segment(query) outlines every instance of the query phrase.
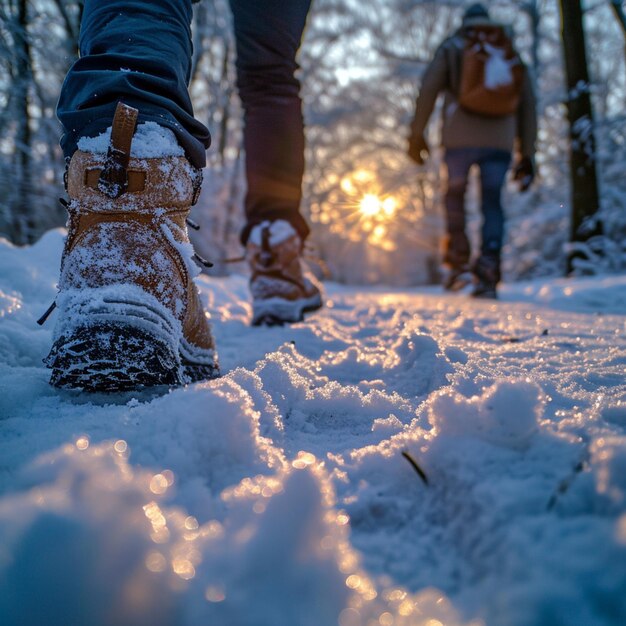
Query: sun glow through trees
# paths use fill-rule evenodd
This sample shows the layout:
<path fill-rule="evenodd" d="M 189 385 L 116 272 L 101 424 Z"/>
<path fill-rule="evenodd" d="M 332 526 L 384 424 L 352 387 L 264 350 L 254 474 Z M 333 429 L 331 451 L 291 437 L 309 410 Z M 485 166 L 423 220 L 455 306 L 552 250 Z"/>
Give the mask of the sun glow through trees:
<path fill-rule="evenodd" d="M 375 173 L 361 169 L 342 177 L 340 184 L 341 190 L 348 200 L 344 205 L 343 216 L 349 231 L 349 237 L 356 241 L 366 238 L 368 243 L 388 251 L 395 250 L 395 243 L 389 235 L 389 226 L 396 214 L 398 203 L 394 196 L 381 194 L 379 182 Z"/>
<path fill-rule="evenodd" d="M 394 161 L 382 174 L 376 167 L 357 167 L 342 175 L 334 171 L 327 172 L 322 180 L 324 192 L 323 201 L 310 203 L 310 222 L 320 224 L 321 238 L 337 237 L 358 247 L 360 251 L 376 268 L 377 273 L 382 266 L 380 259 L 375 260 L 376 255 L 383 254 L 386 263 L 391 257 L 387 254 L 397 252 L 409 239 L 417 248 L 416 237 L 415 225 L 422 217 L 422 204 L 413 184 L 401 175 L 384 183 L 385 174 L 398 166 Z"/>
<path fill-rule="evenodd" d="M 394 197 L 389 196 L 381 200 L 376 194 L 365 194 L 359 204 L 359 209 L 362 214 L 366 216 L 374 216 L 378 215 L 382 216 L 386 216 L 390 218 L 394 215 L 396 209 L 397 203 Z"/>

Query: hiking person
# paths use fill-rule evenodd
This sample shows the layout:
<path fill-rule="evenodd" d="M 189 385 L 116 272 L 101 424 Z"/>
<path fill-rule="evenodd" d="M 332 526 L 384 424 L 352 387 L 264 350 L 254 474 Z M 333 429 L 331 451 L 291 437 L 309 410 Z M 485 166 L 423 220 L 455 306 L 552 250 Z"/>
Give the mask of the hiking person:
<path fill-rule="evenodd" d="M 187 216 L 199 194 L 206 149 L 211 141 L 208 129 L 194 118 L 190 97 L 192 0 L 85 0 L 80 33 L 80 58 L 71 66 L 62 88 L 56 113 L 64 128 L 61 144 L 67 161 L 68 235 L 62 258 L 54 343 L 46 362 L 52 370 L 51 384 L 62 387 L 111 391 L 158 384 L 177 385 L 219 375 L 214 341 L 193 277 L 197 272 L 187 230 Z M 231 0 L 237 52 L 237 83 L 244 110 L 247 193 L 245 202 L 246 222 L 241 237 L 251 271 L 250 285 L 253 301 L 253 324 L 277 324 L 302 320 L 303 313 L 323 305 L 320 290 L 303 272 L 299 258 L 309 229 L 299 210 L 304 162 L 304 137 L 296 59 L 311 0 L 267 0 L 261 3 Z"/>
<path fill-rule="evenodd" d="M 487 10 L 482 4 L 475 3 L 464 12 L 461 27 L 441 44 L 423 77 L 410 132 L 408 154 L 418 164 L 423 165 L 429 150 L 424 137 L 424 131 L 439 93 L 444 92 L 441 139 L 447 176 L 445 196 L 446 235 L 444 247 L 444 263 L 450 269 L 443 288 L 454 291 L 474 282 L 473 295 L 477 297 L 497 297 L 496 287 L 501 277 L 500 262 L 503 239 L 504 217 L 501 202 L 501 193 L 514 146 L 517 156 L 512 175 L 524 192 L 529 188 L 535 175 L 534 157 L 537 126 L 534 96 L 528 71 L 513 48 L 507 28 L 492 21 Z M 470 244 L 465 231 L 465 194 L 471 165 L 477 165 L 480 170 L 482 224 L 480 253 L 471 266 Z"/>

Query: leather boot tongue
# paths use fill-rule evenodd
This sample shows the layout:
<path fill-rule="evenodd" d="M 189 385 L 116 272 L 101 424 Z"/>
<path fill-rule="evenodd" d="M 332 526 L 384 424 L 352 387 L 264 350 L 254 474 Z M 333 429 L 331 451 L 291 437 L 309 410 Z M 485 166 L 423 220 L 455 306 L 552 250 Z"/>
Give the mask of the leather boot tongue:
<path fill-rule="evenodd" d="M 132 140 L 137 124 L 138 110 L 134 108 L 119 102 L 116 108 L 112 125 L 111 140 L 105 162 L 98 183 L 98 190 L 110 198 L 117 198 L 127 191 L 128 185 L 128 169 L 130 158 Z"/>

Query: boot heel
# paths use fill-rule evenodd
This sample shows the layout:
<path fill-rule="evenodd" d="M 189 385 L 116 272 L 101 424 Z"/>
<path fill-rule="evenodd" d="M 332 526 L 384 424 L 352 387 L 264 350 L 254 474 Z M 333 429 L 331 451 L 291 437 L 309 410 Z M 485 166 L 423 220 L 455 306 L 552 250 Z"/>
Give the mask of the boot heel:
<path fill-rule="evenodd" d="M 52 369 L 51 384 L 61 388 L 82 389 L 86 391 L 117 392 L 157 385 L 180 385 L 181 370 L 177 355 L 167 343 L 143 329 L 127 324 L 98 323 L 99 324 L 75 328 L 70 335 L 57 338 L 45 363 Z"/>
<path fill-rule="evenodd" d="M 57 387 L 82 389 L 88 391 L 120 391 L 155 385 L 177 385 L 182 383 L 183 373 L 178 348 L 180 333 L 179 325 L 169 312 L 149 294 L 137 287 L 110 287 L 76 290 L 59 296 L 59 313 L 61 318 L 55 332 L 56 337 L 50 353 L 45 360 L 46 365 L 52 369 L 51 384 Z"/>

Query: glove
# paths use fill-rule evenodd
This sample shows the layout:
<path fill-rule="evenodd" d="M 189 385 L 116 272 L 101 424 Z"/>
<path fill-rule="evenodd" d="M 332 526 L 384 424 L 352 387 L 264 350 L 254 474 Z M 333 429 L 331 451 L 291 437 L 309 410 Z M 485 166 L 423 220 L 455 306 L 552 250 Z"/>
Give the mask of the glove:
<path fill-rule="evenodd" d="M 513 175 L 513 179 L 519 182 L 519 190 L 523 192 L 527 191 L 533 182 L 535 175 L 535 167 L 532 158 L 527 156 L 523 156 L 514 167 Z"/>
<path fill-rule="evenodd" d="M 419 165 L 423 165 L 429 154 L 429 148 L 422 134 L 417 135 L 410 135 L 408 142 L 409 144 L 407 153 L 412 160 Z"/>

